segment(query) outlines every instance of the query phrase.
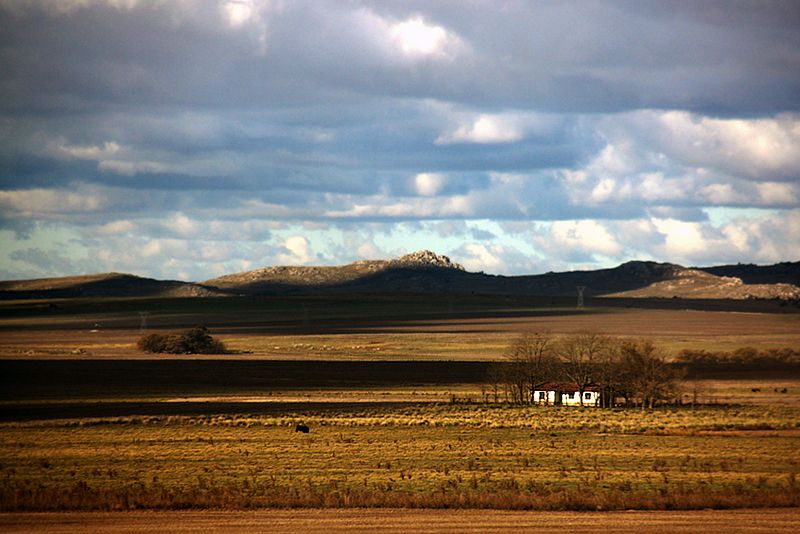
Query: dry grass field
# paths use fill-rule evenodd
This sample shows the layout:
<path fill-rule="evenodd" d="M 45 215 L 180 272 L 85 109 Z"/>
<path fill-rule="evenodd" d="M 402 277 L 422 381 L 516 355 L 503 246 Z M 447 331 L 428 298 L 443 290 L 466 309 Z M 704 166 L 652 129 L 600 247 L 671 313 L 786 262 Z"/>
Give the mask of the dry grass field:
<path fill-rule="evenodd" d="M 339 412 L 298 412 L 290 414 L 132 417 L 4 423 L 0 448 L 0 509 L 7 511 L 217 508 L 224 509 L 314 507 L 480 508 L 557 510 L 683 509 L 800 506 L 800 426 L 800 408 L 726 407 L 681 408 L 646 411 L 501 406 L 497 405 L 421 405 L 352 408 Z M 298 421 L 312 428 L 309 434 L 293 432 Z"/>

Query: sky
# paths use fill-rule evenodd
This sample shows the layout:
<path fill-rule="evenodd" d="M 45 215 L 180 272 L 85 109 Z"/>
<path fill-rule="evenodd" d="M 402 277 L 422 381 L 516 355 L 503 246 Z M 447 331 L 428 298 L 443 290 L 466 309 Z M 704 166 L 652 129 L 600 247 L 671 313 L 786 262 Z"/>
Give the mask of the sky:
<path fill-rule="evenodd" d="M 793 1 L 617 1 L 101 0 L 0 0 L 0 280 L 118 271 L 158 278 L 196 280 L 272 265 L 338 265 L 357 260 L 390 258 L 424 248 L 447 255 L 470 270 L 509 275 L 610 267 L 629 260 L 652 260 L 699 266 L 800 260 L 800 3 Z"/>

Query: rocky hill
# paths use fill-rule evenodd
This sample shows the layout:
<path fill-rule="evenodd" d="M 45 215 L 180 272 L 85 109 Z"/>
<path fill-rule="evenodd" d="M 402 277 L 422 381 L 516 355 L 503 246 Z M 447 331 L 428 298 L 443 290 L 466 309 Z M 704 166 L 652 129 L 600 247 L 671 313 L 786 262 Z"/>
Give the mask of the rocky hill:
<path fill-rule="evenodd" d="M 582 286 L 586 296 L 607 296 L 651 298 L 762 299 L 800 299 L 800 288 L 791 284 L 746 284 L 739 278 L 717 276 L 698 269 L 688 269 L 676 264 L 639 261 L 631 261 L 614 268 L 589 271 L 576 271 L 524 276 L 502 276 L 468 272 L 448 258 L 429 251 L 420 251 L 394 260 L 360 261 L 338 267 L 270 267 L 204 281 L 203 285 L 241 294 L 384 293 L 481 294 L 531 295 L 544 296 L 575 296 L 578 286 Z"/>
<path fill-rule="evenodd" d="M 462 266 L 451 261 L 447 256 L 439 255 L 427 250 L 423 250 L 390 260 L 361 260 L 342 266 L 288 266 L 268 267 L 206 280 L 202 285 L 236 293 L 253 294 L 296 293 L 341 291 L 394 292 L 423 292 L 433 290 L 439 285 L 436 281 L 455 272 L 467 274 Z"/>
<path fill-rule="evenodd" d="M 342 266 L 290 266 L 268 267 L 212 279 L 198 284 L 174 281 L 162 281 L 117 273 L 22 281 L 0 282 L 0 298 L 34 298 L 174 296 L 333 294 L 450 294 L 457 295 L 484 294 L 488 295 L 575 296 L 580 286 L 587 297 L 732 299 L 800 299 L 800 287 L 793 283 L 800 264 L 778 264 L 774 266 L 729 266 L 705 268 L 686 268 L 676 264 L 633 260 L 614 268 L 520 276 L 504 276 L 470 272 L 447 257 L 424 250 L 393 259 L 358 261 Z M 770 283 L 749 283 L 736 276 L 718 276 L 715 272 L 746 272 L 749 280 L 770 280 Z"/>
<path fill-rule="evenodd" d="M 710 267 L 701 267 L 696 269 L 718 276 L 735 277 L 740 279 L 746 284 L 765 284 L 788 283 L 796 286 L 800 286 L 800 261 L 796 262 L 782 262 L 775 264 L 766 266 L 762 266 L 751 264 L 741 264 Z"/>
<path fill-rule="evenodd" d="M 740 278 L 729 276 L 716 276 L 703 270 L 693 269 L 680 269 L 667 279 L 656 282 L 642 288 L 608 295 L 618 297 L 660 298 L 737 299 L 777 299 L 792 300 L 800 298 L 800 288 L 795 285 L 785 283 L 763 284 L 746 284 Z"/>

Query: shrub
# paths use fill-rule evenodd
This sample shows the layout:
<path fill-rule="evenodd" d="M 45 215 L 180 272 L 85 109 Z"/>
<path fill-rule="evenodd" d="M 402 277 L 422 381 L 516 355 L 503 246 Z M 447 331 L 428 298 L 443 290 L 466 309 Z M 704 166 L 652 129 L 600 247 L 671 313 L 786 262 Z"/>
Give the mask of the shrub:
<path fill-rule="evenodd" d="M 137 348 L 142 351 L 152 353 L 161 353 L 166 352 L 167 339 L 172 336 L 157 334 L 149 334 L 139 339 L 137 343 Z"/>
<path fill-rule="evenodd" d="M 218 354 L 226 352 L 224 344 L 211 336 L 207 328 L 201 325 L 190 329 L 180 334 L 151 334 L 144 336 L 138 340 L 137 347 L 144 352 L 155 353 L 188 354 Z"/>

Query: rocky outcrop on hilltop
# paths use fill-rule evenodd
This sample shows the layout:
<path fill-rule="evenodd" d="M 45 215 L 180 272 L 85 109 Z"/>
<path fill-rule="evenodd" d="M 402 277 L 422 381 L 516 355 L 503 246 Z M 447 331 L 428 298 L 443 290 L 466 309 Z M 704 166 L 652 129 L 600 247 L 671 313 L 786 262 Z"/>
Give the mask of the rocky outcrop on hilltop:
<path fill-rule="evenodd" d="M 772 299 L 791 300 L 800 299 L 800 288 L 794 285 L 785 283 L 769 284 L 745 284 L 740 278 L 727 276 L 717 276 L 701 270 L 695 269 L 677 268 L 668 279 L 652 283 L 642 288 L 623 292 L 615 293 L 609 296 L 649 298 L 687 298 L 710 299 Z"/>
<path fill-rule="evenodd" d="M 453 262 L 446 256 L 437 254 L 428 250 L 422 250 L 389 260 L 362 260 L 341 266 L 284 266 L 268 267 L 220 277 L 202 282 L 206 286 L 210 286 L 234 292 L 255 293 L 263 292 L 278 293 L 300 291 L 306 292 L 313 288 L 326 291 L 336 287 L 349 290 L 371 290 L 363 284 L 370 285 L 380 273 L 423 270 L 427 271 L 446 270 L 464 272 L 463 266 Z M 383 289 L 378 283 L 374 289 L 379 291 Z"/>
<path fill-rule="evenodd" d="M 457 263 L 452 262 L 450 258 L 444 255 L 440 255 L 428 250 L 423 250 L 408 254 L 394 260 L 387 261 L 388 266 L 395 266 L 415 268 L 431 268 L 454 269 L 464 271 L 464 267 Z"/>

